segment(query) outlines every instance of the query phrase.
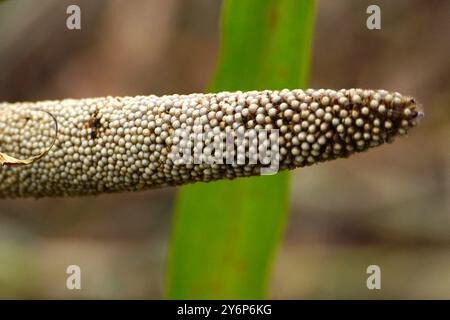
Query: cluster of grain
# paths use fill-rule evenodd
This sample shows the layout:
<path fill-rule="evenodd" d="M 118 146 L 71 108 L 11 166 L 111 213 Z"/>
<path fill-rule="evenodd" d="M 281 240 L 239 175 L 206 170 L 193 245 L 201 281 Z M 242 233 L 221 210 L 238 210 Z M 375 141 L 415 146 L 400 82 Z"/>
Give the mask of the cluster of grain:
<path fill-rule="evenodd" d="M 44 151 L 48 148 L 56 134 L 54 120 L 45 111 L 56 117 L 59 128 L 55 144 L 44 157 L 28 165 L 20 166 L 4 166 L 0 168 L 0 197 L 33 197 L 96 194 L 110 192 L 131 191 L 196 182 L 259 175 L 263 164 L 247 161 L 243 164 L 213 163 L 178 163 L 170 158 L 170 151 L 182 142 L 178 137 L 178 132 L 194 132 L 199 129 L 218 133 L 254 130 L 278 130 L 278 160 L 280 170 L 297 168 L 350 155 L 392 141 L 397 135 L 403 135 L 416 124 L 417 117 L 420 113 L 413 99 L 400 94 L 381 90 L 345 89 L 337 91 L 324 89 L 316 90 L 300 90 L 262 91 L 160 96 L 108 97 L 76 100 L 46 101 L 31 103 L 0 103 L 0 152 L 19 158 L 27 158 Z M 236 149 L 248 147 L 248 135 Z M 251 155 L 247 150 L 244 154 L 246 161 Z"/>

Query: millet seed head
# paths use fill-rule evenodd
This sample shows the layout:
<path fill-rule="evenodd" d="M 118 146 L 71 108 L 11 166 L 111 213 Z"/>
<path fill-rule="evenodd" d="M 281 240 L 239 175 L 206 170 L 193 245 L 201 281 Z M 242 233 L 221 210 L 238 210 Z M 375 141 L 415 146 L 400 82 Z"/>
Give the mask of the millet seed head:
<path fill-rule="evenodd" d="M 279 170 L 292 169 L 348 156 L 394 140 L 398 135 L 404 135 L 415 126 L 422 113 L 413 98 L 384 90 L 344 89 L 338 91 L 326 89 L 286 90 L 278 91 L 223 92 L 214 94 L 170 95 L 164 96 L 111 97 L 26 103 L 0 103 L 0 152 L 19 158 L 27 158 L 47 150 L 56 133 L 53 119 L 42 110 L 56 117 L 59 130 L 55 144 L 45 156 L 29 165 L 17 167 L 6 166 L 0 167 L 0 197 L 28 197 L 88 195 L 111 192 L 132 191 L 197 182 L 259 175 L 267 165 L 267 157 L 257 157 L 269 143 L 254 139 L 264 130 L 278 143 L 272 147 Z M 172 157 L 175 150 L 190 150 L 191 154 L 181 161 Z M 230 152 L 219 153 L 227 148 L 226 139 L 229 135 L 242 138 L 233 140 Z M 228 163 L 229 154 L 234 159 Z"/>

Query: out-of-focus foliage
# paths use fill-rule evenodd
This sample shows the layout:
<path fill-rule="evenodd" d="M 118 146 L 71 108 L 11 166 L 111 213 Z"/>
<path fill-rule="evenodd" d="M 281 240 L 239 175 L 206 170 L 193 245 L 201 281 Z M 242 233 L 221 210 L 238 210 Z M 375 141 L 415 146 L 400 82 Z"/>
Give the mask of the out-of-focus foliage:
<path fill-rule="evenodd" d="M 287 216 L 288 202 L 289 174 L 285 172 L 276 175 L 194 185 L 180 188 L 174 224 L 173 237 L 170 250 L 168 276 L 168 298 L 217 298 L 247 299 L 264 298 L 271 264 Z M 305 88 L 309 68 L 314 9 L 313 0 L 226 0 L 222 9 L 222 40 L 218 67 L 210 91 L 214 92 L 240 90 L 296 88 Z"/>
<path fill-rule="evenodd" d="M 407 137 L 368 153 L 291 172 L 290 218 L 283 243 L 278 253 L 268 292 L 269 297 L 284 299 L 307 298 L 398 298 L 450 299 L 450 256 L 450 156 L 449 152 L 450 120 L 450 78 L 449 39 L 450 1 L 378 0 L 382 13 L 382 30 L 366 29 L 366 8 L 374 2 L 370 0 L 317 1 L 314 35 L 314 49 L 309 86 L 315 88 L 369 87 L 390 89 L 414 96 L 425 108 L 426 116 L 418 128 Z M 74 0 L 12 0 L 2 3 L 0 10 L 0 101 L 28 101 L 113 95 L 160 94 L 203 92 L 216 64 L 220 2 L 208 0 L 142 0 L 124 1 L 76 0 L 82 10 L 82 31 L 68 31 L 65 23 L 67 6 Z M 176 188 L 166 188 L 147 192 L 106 195 L 98 197 L 0 201 L 0 298 L 162 298 L 167 244 Z M 382 291 L 369 290 L 365 287 L 366 267 L 375 263 L 382 268 Z M 82 270 L 82 291 L 66 290 L 66 269 L 69 264 L 79 264 Z"/>

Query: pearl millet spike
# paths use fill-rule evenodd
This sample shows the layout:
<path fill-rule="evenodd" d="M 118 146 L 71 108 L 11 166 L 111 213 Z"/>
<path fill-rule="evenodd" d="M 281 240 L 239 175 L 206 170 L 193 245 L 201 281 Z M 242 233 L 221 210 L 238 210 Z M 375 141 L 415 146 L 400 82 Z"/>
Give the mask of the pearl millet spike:
<path fill-rule="evenodd" d="M 77 100 L 71 99 L 30 103 L 0 103 L 0 148 L 3 165 L 0 169 L 0 198 L 90 195 L 111 192 L 132 191 L 197 182 L 259 175 L 267 163 L 261 160 L 254 161 L 252 153 L 262 149 L 251 140 L 253 133 L 261 131 L 276 132 L 276 145 L 272 145 L 279 170 L 292 169 L 348 156 L 391 141 L 398 135 L 405 135 L 410 128 L 416 125 L 417 119 L 422 113 L 414 100 L 398 93 L 381 90 L 345 89 L 337 91 L 325 89 L 285 90 L 278 91 L 223 92 L 214 94 L 90 98 Z M 201 132 L 213 140 L 235 132 L 242 134 L 243 140 L 231 142 L 231 152 L 227 141 L 227 152 L 216 153 L 225 143 L 215 144 L 214 154 L 219 161 L 211 162 L 211 146 L 206 156 L 195 157 L 195 154 L 206 149 L 197 138 Z M 191 156 L 181 159 L 172 157 L 175 149 L 192 151 Z"/>

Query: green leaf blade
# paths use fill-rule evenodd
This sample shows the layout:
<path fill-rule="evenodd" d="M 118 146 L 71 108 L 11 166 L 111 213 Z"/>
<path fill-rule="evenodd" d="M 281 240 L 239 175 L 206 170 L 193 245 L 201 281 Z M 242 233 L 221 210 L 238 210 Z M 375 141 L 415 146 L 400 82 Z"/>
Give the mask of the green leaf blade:
<path fill-rule="evenodd" d="M 170 247 L 167 280 L 167 297 L 174 299 L 261 299 L 265 297 L 270 268 L 287 219 L 289 182 L 289 172 L 282 172 L 275 175 L 240 179 L 193 185 L 180 188 L 177 203 Z M 239 90 L 297 88 L 305 87 L 309 69 L 314 10 L 314 1 L 308 0 L 225 0 L 222 11 L 222 42 L 218 66 L 209 91 L 215 92 Z"/>

